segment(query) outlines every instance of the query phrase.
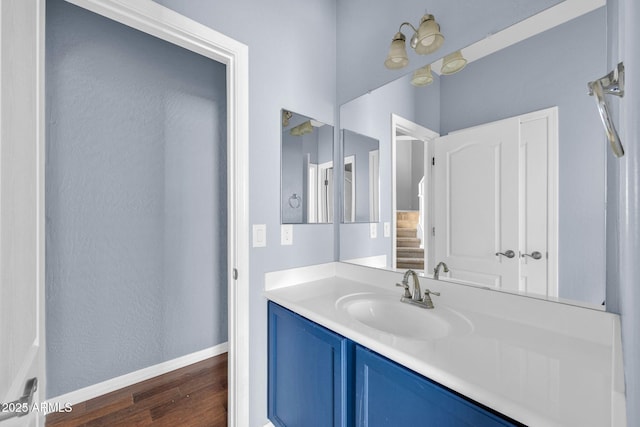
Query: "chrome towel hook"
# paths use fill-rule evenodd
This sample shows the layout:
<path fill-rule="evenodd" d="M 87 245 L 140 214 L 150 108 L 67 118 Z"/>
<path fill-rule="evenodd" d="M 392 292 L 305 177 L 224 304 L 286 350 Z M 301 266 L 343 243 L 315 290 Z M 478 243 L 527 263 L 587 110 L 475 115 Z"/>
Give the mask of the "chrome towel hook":
<path fill-rule="evenodd" d="M 613 152 L 616 157 L 620 157 L 624 156 L 624 150 L 609 111 L 608 105 L 604 96 L 607 94 L 623 97 L 624 93 L 624 66 L 621 61 L 615 69 L 605 76 L 597 80 L 588 83 L 589 95 L 594 96 L 596 100 L 598 109 L 605 131 Z"/>
<path fill-rule="evenodd" d="M 296 209 L 300 207 L 301 203 L 301 197 L 299 196 L 295 193 L 294 193 L 289 197 L 288 202 L 289 206 L 292 208 Z"/>

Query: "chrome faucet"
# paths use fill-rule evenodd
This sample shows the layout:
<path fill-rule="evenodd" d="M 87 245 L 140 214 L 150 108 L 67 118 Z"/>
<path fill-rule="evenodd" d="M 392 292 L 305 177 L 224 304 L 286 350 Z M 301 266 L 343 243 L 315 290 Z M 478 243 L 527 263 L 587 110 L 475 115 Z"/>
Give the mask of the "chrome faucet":
<path fill-rule="evenodd" d="M 411 299 L 414 301 L 419 301 L 422 299 L 420 286 L 418 276 L 413 270 L 409 269 L 404 274 L 402 283 L 404 286 L 408 286 L 408 279 L 411 274 L 413 281 L 413 293 Z"/>
<path fill-rule="evenodd" d="M 441 293 L 433 292 L 427 289 L 423 298 L 422 296 L 418 278 L 418 275 L 413 270 L 409 269 L 405 273 L 403 277 L 402 283 L 396 283 L 396 286 L 403 287 L 405 292 L 401 298 L 401 302 L 410 303 L 424 308 L 433 309 L 434 307 L 430 294 L 439 295 Z M 413 278 L 413 293 L 410 292 L 408 281 L 410 274 Z"/>
<path fill-rule="evenodd" d="M 440 268 L 442 267 L 444 272 L 446 273 L 449 272 L 449 269 L 446 263 L 442 262 L 441 262 L 437 264 L 437 265 L 434 269 L 433 278 L 436 280 L 440 279 L 439 278 Z"/>

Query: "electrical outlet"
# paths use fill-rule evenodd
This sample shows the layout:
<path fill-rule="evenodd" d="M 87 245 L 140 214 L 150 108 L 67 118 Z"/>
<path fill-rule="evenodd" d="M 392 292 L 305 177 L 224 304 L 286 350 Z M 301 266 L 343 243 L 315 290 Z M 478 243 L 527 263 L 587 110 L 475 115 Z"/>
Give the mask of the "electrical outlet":
<path fill-rule="evenodd" d="M 266 224 L 253 224 L 253 247 L 266 247 Z"/>
<path fill-rule="evenodd" d="M 281 226 L 281 245 L 292 245 L 293 243 L 293 228 L 292 224 L 284 224 L 282 225 Z"/>
<path fill-rule="evenodd" d="M 390 222 L 384 222 L 384 237 L 390 237 L 391 235 L 391 226 Z"/>
<path fill-rule="evenodd" d="M 370 238 L 373 239 L 377 238 L 377 223 L 370 223 Z"/>

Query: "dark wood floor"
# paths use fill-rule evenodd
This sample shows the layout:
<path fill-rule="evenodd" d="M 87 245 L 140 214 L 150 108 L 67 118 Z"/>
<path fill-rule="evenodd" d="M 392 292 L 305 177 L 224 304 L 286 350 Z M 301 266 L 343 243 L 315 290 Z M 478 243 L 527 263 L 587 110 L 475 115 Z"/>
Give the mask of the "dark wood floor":
<path fill-rule="evenodd" d="M 180 426 L 207 427 L 227 425 L 227 353 L 215 357 L 145 381 L 73 406 L 73 410 L 68 413 L 52 413 L 47 416 L 46 427 L 144 426 Z"/>

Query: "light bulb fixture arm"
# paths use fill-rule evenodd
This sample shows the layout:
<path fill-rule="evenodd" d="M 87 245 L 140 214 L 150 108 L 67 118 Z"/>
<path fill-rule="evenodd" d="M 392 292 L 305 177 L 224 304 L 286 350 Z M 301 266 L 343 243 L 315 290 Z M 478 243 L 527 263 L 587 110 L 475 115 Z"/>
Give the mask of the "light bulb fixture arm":
<path fill-rule="evenodd" d="M 410 26 L 413 31 L 413 35 L 411 37 L 410 42 L 410 46 L 415 49 L 416 45 L 417 47 L 418 40 L 417 35 L 418 37 L 418 31 L 411 23 L 407 22 L 403 22 L 399 27 L 398 32 L 402 32 L 402 27 L 406 25 Z"/>
<path fill-rule="evenodd" d="M 413 30 L 410 40 L 410 45 L 415 52 L 420 55 L 431 54 L 441 47 L 445 37 L 441 34 L 439 25 L 431 14 L 427 14 L 422 17 L 420 24 L 417 28 L 409 22 L 402 22 L 399 27 L 398 31 L 394 36 L 386 58 L 384 64 L 388 69 L 399 69 L 408 65 L 409 61 L 406 50 L 406 36 L 402 31 L 404 26 L 408 26 Z"/>

